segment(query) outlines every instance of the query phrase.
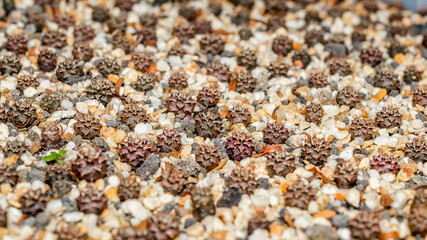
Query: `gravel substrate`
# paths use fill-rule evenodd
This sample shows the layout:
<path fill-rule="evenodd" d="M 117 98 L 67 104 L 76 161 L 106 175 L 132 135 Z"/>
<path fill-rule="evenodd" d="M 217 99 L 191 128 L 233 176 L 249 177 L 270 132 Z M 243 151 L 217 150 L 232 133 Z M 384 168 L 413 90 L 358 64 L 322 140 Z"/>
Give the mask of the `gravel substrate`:
<path fill-rule="evenodd" d="M 165 0 L 89 0 L 85 1 L 31 0 L 2 0 L 0 7 L 0 239 L 63 240 L 85 239 L 150 240 L 189 239 L 229 240 L 238 239 L 424 239 L 427 234 L 427 84 L 427 15 L 425 10 L 416 13 L 405 10 L 398 2 L 386 3 L 369 0 L 228 0 L 169 1 Z"/>

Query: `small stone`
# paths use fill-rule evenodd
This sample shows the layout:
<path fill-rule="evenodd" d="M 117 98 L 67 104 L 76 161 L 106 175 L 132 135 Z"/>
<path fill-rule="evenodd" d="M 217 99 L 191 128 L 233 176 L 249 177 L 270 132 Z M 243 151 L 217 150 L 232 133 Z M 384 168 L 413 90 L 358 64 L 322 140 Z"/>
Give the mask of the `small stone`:
<path fill-rule="evenodd" d="M 9 221 L 13 223 L 18 223 L 18 220 L 19 222 L 23 214 L 22 213 L 20 210 L 14 207 L 9 207 L 8 210 L 8 215 L 7 213 L 8 221 Z"/>
<path fill-rule="evenodd" d="M 152 154 L 150 155 L 149 155 L 140 167 L 136 169 L 136 174 L 140 176 L 145 180 L 147 180 L 154 174 L 155 174 L 160 166 L 160 157 L 157 155 Z"/>
<path fill-rule="evenodd" d="M 351 231 L 347 228 L 340 228 L 342 229 L 338 229 L 337 233 L 340 239 L 345 240 L 350 240 L 351 238 Z"/>
<path fill-rule="evenodd" d="M 419 119 L 415 119 L 411 121 L 411 124 L 414 129 L 421 129 L 423 126 L 423 122 Z"/>
<path fill-rule="evenodd" d="M 32 97 L 37 94 L 38 94 L 38 92 L 35 88 L 31 87 L 29 87 L 25 89 L 24 92 L 24 96 L 28 97 Z"/>
<path fill-rule="evenodd" d="M 269 205 L 270 201 L 269 193 L 267 190 L 263 189 L 256 189 L 253 195 L 251 195 L 251 199 L 255 207 L 264 207 L 268 205 Z"/>
<path fill-rule="evenodd" d="M 120 123 L 118 121 L 114 120 L 108 120 L 107 123 L 107 127 L 117 127 Z"/>
<path fill-rule="evenodd" d="M 42 212 L 38 214 L 37 215 L 35 219 L 35 225 L 37 228 L 44 229 L 45 227 L 49 222 L 49 217 L 45 214 L 47 213 Z"/>
<path fill-rule="evenodd" d="M 139 135 L 140 134 L 146 134 L 150 133 L 150 132 L 152 129 L 152 125 L 149 123 L 140 123 L 135 126 L 135 133 Z"/>
<path fill-rule="evenodd" d="M 134 199 L 129 199 L 122 203 L 122 210 L 126 213 L 130 214 L 134 217 L 140 220 L 144 220 L 148 218 L 150 213 L 147 209 L 142 206 L 142 205 L 138 200 Z"/>
<path fill-rule="evenodd" d="M 346 197 L 346 201 L 353 206 L 357 208 L 360 204 L 360 192 L 358 190 L 354 189 L 350 189 L 347 193 Z"/>
<path fill-rule="evenodd" d="M 222 197 L 217 203 L 217 207 L 226 207 L 230 208 L 233 206 L 237 206 L 239 203 L 241 199 L 242 195 L 241 190 L 237 188 L 232 188 L 230 191 L 224 192 Z"/>
<path fill-rule="evenodd" d="M 312 226 L 311 226 L 305 230 L 305 233 L 308 238 L 312 240 L 317 239 L 321 239 L 336 240 L 338 239 L 338 235 L 333 231 L 331 227 L 316 224 Z"/>
<path fill-rule="evenodd" d="M 108 184 L 114 186 L 118 186 L 120 184 L 120 180 L 118 176 L 117 175 L 113 175 L 109 177 L 108 180 Z"/>
<path fill-rule="evenodd" d="M 88 114 L 88 106 L 87 104 L 82 102 L 78 102 L 77 104 L 76 102 L 76 110 L 81 113 L 84 114 Z"/>
<path fill-rule="evenodd" d="M 158 61 L 156 65 L 159 72 L 160 71 L 165 72 L 170 71 L 170 67 L 166 61 L 162 60 Z"/>
<path fill-rule="evenodd" d="M 348 217 L 347 215 L 339 214 L 340 215 L 335 215 L 332 219 L 332 223 L 335 227 L 339 228 L 343 228 L 348 226 Z"/>
<path fill-rule="evenodd" d="M 66 222 L 72 222 L 70 223 L 77 222 L 78 222 L 83 218 L 84 214 L 83 212 L 71 212 L 63 214 L 63 218 L 64 218 Z"/>
<path fill-rule="evenodd" d="M 46 207 L 46 210 L 52 212 L 54 212 L 60 209 L 63 205 L 61 200 L 53 200 L 49 202 L 48 203 Z"/>
<path fill-rule="evenodd" d="M 45 174 L 44 172 L 39 170 L 35 168 L 31 170 L 29 174 L 29 180 L 30 182 L 34 182 L 34 181 L 38 180 L 42 182 L 46 181 L 45 180 Z"/>
<path fill-rule="evenodd" d="M 62 100 L 61 105 L 61 107 L 67 110 L 69 110 L 73 108 L 73 103 L 67 100 Z"/>

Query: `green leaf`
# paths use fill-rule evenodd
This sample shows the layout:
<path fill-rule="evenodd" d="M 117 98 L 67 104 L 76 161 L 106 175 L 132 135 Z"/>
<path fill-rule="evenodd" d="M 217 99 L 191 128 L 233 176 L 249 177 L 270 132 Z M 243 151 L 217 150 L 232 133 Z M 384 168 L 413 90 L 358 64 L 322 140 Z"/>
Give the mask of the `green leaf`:
<path fill-rule="evenodd" d="M 47 161 L 51 161 L 56 159 L 56 156 L 52 155 L 48 155 L 50 156 L 43 157 L 42 159 L 47 162 Z"/>
<path fill-rule="evenodd" d="M 60 150 L 59 153 L 60 155 L 64 155 L 68 152 L 65 150 Z"/>

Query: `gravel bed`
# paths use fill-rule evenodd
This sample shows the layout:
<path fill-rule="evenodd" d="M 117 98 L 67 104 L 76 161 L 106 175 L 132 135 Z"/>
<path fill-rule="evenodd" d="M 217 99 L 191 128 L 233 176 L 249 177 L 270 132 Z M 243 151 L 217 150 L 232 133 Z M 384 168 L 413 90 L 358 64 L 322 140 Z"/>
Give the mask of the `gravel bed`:
<path fill-rule="evenodd" d="M 130 240 L 207 239 L 212 240 L 257 239 L 424 239 L 427 234 L 427 24 L 427 13 L 424 9 L 416 13 L 406 10 L 397 0 L 388 4 L 372 0 L 174 0 L 93 0 L 81 1 L 37 0 L 2 0 L 0 6 L 0 239 L 69 240 L 99 239 Z"/>

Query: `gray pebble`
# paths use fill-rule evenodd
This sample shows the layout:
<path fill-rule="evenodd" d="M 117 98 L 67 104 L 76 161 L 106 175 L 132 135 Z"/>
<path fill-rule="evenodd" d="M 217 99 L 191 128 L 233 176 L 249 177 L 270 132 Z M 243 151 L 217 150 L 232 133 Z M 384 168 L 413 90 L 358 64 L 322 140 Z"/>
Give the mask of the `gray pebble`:
<path fill-rule="evenodd" d="M 192 122 L 187 120 L 183 120 L 181 124 L 181 127 L 183 131 L 184 132 L 188 135 L 186 136 L 192 137 L 194 136 L 195 126 L 196 125 Z"/>
<path fill-rule="evenodd" d="M 29 169 L 25 168 L 17 170 L 18 175 L 19 179 L 19 181 L 24 182 L 28 182 Z"/>
<path fill-rule="evenodd" d="M 115 120 L 108 120 L 107 123 L 107 127 L 116 127 L 121 123 Z"/>
<path fill-rule="evenodd" d="M 145 180 L 149 179 L 157 170 L 160 166 L 160 157 L 157 155 L 153 154 L 149 156 L 148 156 L 141 166 L 140 167 L 136 169 L 136 174 L 140 176 Z"/>
<path fill-rule="evenodd" d="M 40 229 L 45 229 L 45 227 L 49 222 L 49 218 L 44 212 L 40 212 L 42 213 L 37 214 L 35 223 L 36 227 Z"/>
<path fill-rule="evenodd" d="M 347 125 L 351 122 L 350 121 L 348 117 L 345 117 L 343 120 L 346 125 Z"/>
<path fill-rule="evenodd" d="M 251 30 L 246 28 L 243 29 L 242 28 L 239 32 L 239 35 L 242 40 L 247 40 L 251 38 L 253 36 Z"/>
<path fill-rule="evenodd" d="M 427 48 L 423 48 L 422 50 L 422 54 L 423 58 L 427 58 Z"/>
<path fill-rule="evenodd" d="M 368 185 L 368 181 L 366 180 L 357 180 L 356 183 L 356 189 L 360 190 L 358 191 L 363 191 Z"/>
<path fill-rule="evenodd" d="M 27 24 L 24 30 L 24 31 L 27 35 L 31 35 L 35 33 L 36 32 L 36 28 L 34 24 Z"/>
<path fill-rule="evenodd" d="M 347 55 L 347 51 L 346 47 L 342 44 L 338 43 L 330 43 L 325 46 L 325 50 L 329 52 L 330 52 L 331 55 L 337 57 L 345 57 Z"/>
<path fill-rule="evenodd" d="M 109 149 L 109 145 L 108 145 L 103 137 L 95 137 L 93 140 L 94 145 L 102 151 L 105 152 L 103 151 L 108 151 Z"/>
<path fill-rule="evenodd" d="M 19 90 L 13 90 L 11 94 L 12 94 L 13 97 L 19 97 L 21 93 Z"/>
<path fill-rule="evenodd" d="M 77 205 L 76 201 L 71 200 L 68 195 L 64 195 L 61 199 L 63 204 L 66 208 L 66 212 L 78 211 Z"/>
<path fill-rule="evenodd" d="M 191 145 L 192 149 L 192 153 L 195 153 L 200 150 L 201 147 L 200 144 L 196 143 L 194 143 Z"/>
<path fill-rule="evenodd" d="M 219 149 L 224 148 L 225 148 L 226 142 L 227 141 L 225 141 L 220 138 L 214 138 L 213 141 L 215 147 Z"/>
<path fill-rule="evenodd" d="M 343 228 L 348 226 L 348 217 L 345 215 L 338 214 L 340 215 L 335 215 L 332 219 L 332 223 L 335 227 L 339 228 Z"/>
<path fill-rule="evenodd" d="M 34 217 L 30 217 L 26 219 L 21 223 L 21 226 L 34 226 L 34 225 L 36 221 L 36 219 Z"/>
<path fill-rule="evenodd" d="M 45 169 L 47 167 L 47 163 L 44 161 L 37 161 L 35 166 L 40 169 Z"/>
<path fill-rule="evenodd" d="M 395 90 L 391 90 L 393 91 L 390 91 L 389 95 L 393 97 L 394 97 L 400 94 L 400 92 Z"/>
<path fill-rule="evenodd" d="M 52 186 L 52 190 L 55 197 L 60 198 L 62 197 L 69 192 L 72 188 L 72 184 L 70 181 L 64 180 L 59 180 L 55 182 L 54 182 Z"/>
<path fill-rule="evenodd" d="M 257 188 L 264 189 L 270 189 L 268 188 L 272 185 L 269 184 L 269 179 L 267 178 L 259 178 L 258 180 L 257 178 L 258 184 Z"/>
<path fill-rule="evenodd" d="M 79 147 L 83 142 L 83 138 L 79 135 L 78 135 L 74 137 L 72 141 L 76 144 L 76 147 Z"/>
<path fill-rule="evenodd" d="M 49 112 L 45 111 L 42 113 L 42 114 L 44 118 L 48 118 L 51 114 Z"/>
<path fill-rule="evenodd" d="M 339 155 L 340 153 L 339 149 L 335 146 L 332 146 L 331 149 L 330 154 L 333 155 Z"/>
<path fill-rule="evenodd" d="M 118 129 L 120 129 L 126 132 L 127 133 L 131 132 L 130 131 L 130 128 L 125 124 L 121 123 L 123 124 L 119 124 L 117 128 Z"/>
<path fill-rule="evenodd" d="M 426 120 L 425 119 L 424 115 L 420 114 L 418 114 L 417 113 L 416 118 L 421 120 L 422 121 Z"/>
<path fill-rule="evenodd" d="M 18 136 L 19 133 L 20 132 L 15 129 L 14 129 L 10 131 L 9 134 L 10 137 L 14 137 Z"/>
<path fill-rule="evenodd" d="M 44 182 L 46 177 L 44 172 L 39 170 L 40 169 L 34 168 L 34 170 L 33 168 L 29 174 L 29 180 L 30 182 L 34 182 L 34 181 L 38 180 L 42 182 Z"/>
<path fill-rule="evenodd" d="M 316 224 L 312 226 L 311 226 L 305 230 L 305 233 L 309 240 L 322 239 L 334 240 L 338 239 L 338 235 L 334 232 L 333 231 L 331 227 L 317 224 Z"/>

